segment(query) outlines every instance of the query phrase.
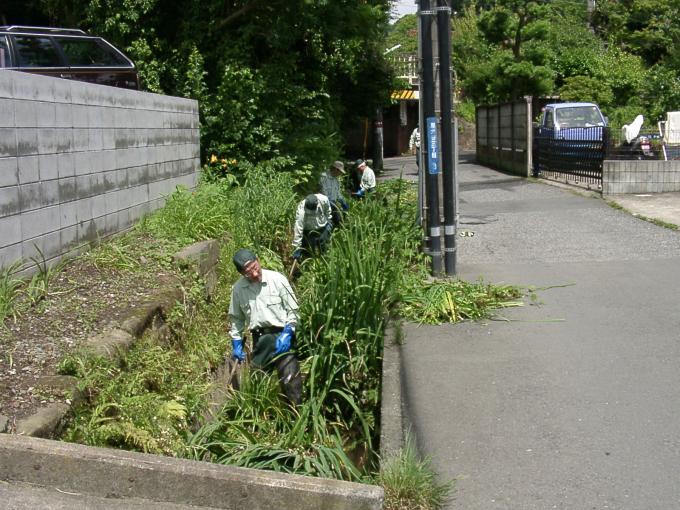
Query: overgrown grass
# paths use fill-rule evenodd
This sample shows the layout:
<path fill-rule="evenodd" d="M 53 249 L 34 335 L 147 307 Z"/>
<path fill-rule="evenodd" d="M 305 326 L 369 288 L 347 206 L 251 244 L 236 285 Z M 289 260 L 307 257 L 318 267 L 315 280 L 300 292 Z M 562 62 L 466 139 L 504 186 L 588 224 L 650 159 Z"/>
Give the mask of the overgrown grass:
<path fill-rule="evenodd" d="M 168 323 L 174 333 L 168 339 L 158 339 L 152 334 L 146 334 L 123 359 L 121 364 L 83 353 L 76 353 L 61 362 L 61 372 L 79 376 L 79 388 L 88 398 L 76 410 L 76 415 L 64 439 L 91 445 L 107 446 L 170 455 L 186 455 L 188 431 L 192 418 L 199 415 L 208 404 L 207 399 L 210 389 L 210 371 L 223 358 L 226 345 L 222 335 L 224 295 L 218 295 L 213 302 L 198 308 L 178 304 L 168 319 Z M 198 285 L 189 290 L 190 300 L 195 300 L 203 290 Z"/>
<path fill-rule="evenodd" d="M 53 266 L 48 265 L 43 253 L 36 244 L 34 246 L 40 257 L 30 257 L 35 266 L 35 271 L 32 276 L 26 287 L 26 295 L 31 306 L 34 306 L 48 296 L 51 284 L 55 274 L 59 274 L 63 264 L 57 264 Z"/>
<path fill-rule="evenodd" d="M 376 483 L 384 488 L 385 494 L 385 500 L 383 508 L 387 510 L 435 510 L 441 508 L 445 502 L 448 495 L 453 488 L 453 483 L 439 481 L 431 466 L 429 459 L 420 459 L 417 452 L 412 439 L 407 437 L 405 447 L 396 455 L 385 460 L 379 473 L 376 477 Z"/>
<path fill-rule="evenodd" d="M 280 412 L 281 405 L 275 376 L 255 375 L 260 384 L 252 385 L 253 374 L 246 376 L 244 388 L 223 408 L 221 421 L 206 426 L 193 439 L 194 456 L 201 458 L 208 456 L 216 462 L 353 480 L 360 480 L 378 466 L 373 451 L 378 433 L 377 424 L 383 326 L 395 293 L 391 287 L 398 278 L 400 254 L 407 247 L 400 235 L 406 213 L 398 192 L 384 200 L 368 201 L 358 205 L 342 229 L 336 232 L 327 255 L 306 262 L 296 288 L 301 306 L 298 334 L 299 355 L 305 379 L 305 402 L 295 411 L 287 408 Z M 262 378 L 269 381 L 269 391 L 261 383 Z"/>
<path fill-rule="evenodd" d="M 19 272 L 27 266 L 25 261 L 20 259 L 7 267 L 0 267 L 0 326 L 6 318 L 17 319 L 22 313 L 39 303 L 49 295 L 51 285 L 55 276 L 62 270 L 63 264 L 49 265 L 38 245 L 33 245 L 39 255 L 29 258 L 34 266 L 34 272 L 30 278 L 22 278 L 18 276 Z"/>
<path fill-rule="evenodd" d="M 431 322 L 478 318 L 519 295 L 516 289 L 479 283 L 451 282 L 427 283 L 426 258 L 419 252 L 420 232 L 414 223 L 416 203 L 414 187 L 402 181 L 381 184 L 379 193 L 354 205 L 344 225 L 335 232 L 326 255 L 303 263 L 301 279 L 294 283 L 301 307 L 298 328 L 298 352 L 305 381 L 303 404 L 294 410 L 281 398 L 275 374 L 244 370 L 240 391 L 233 393 L 218 418 L 191 435 L 188 422 L 205 410 L 210 370 L 227 354 L 227 313 L 230 289 L 238 276 L 230 259 L 235 249 L 253 247 L 266 268 L 288 273 L 291 229 L 297 199 L 292 191 L 294 183 L 288 174 L 272 175 L 260 168 L 249 171 L 242 185 L 206 183 L 193 192 L 179 190 L 170 197 L 166 207 L 143 221 L 135 234 L 158 239 L 159 257 L 164 250 L 208 238 L 219 238 L 223 242 L 218 293 L 214 301 L 196 308 L 177 307 L 170 322 L 174 340 L 165 343 L 147 338 L 129 353 L 122 368 L 80 358 L 64 363 L 82 378 L 82 387 L 90 394 L 89 407 L 82 407 L 67 437 L 82 442 L 186 456 L 227 464 L 350 480 L 371 480 L 378 467 L 377 448 L 383 331 L 388 315 L 396 310 L 411 320 Z M 134 252 L 134 238 L 92 256 L 97 263 L 136 270 L 139 254 Z M 411 470 L 412 484 L 420 484 L 413 474 L 424 469 L 407 450 L 401 471 Z M 397 471 L 383 477 L 401 484 Z"/>

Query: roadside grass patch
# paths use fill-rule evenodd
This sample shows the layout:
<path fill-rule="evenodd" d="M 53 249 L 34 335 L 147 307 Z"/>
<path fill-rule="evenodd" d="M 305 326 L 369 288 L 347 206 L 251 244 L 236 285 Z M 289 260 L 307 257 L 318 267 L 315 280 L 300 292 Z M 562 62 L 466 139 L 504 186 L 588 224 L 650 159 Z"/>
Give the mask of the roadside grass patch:
<path fill-rule="evenodd" d="M 607 204 L 614 209 L 623 211 L 635 217 L 640 219 L 654 224 L 658 226 L 672 230 L 680 230 L 680 226 L 676 225 L 676 224 L 655 218 L 642 215 L 631 211 L 627 209 L 617 202 L 612 200 L 606 200 Z"/>
<path fill-rule="evenodd" d="M 384 488 L 385 494 L 385 500 L 383 508 L 387 510 L 435 510 L 441 508 L 446 501 L 448 495 L 454 488 L 453 482 L 445 482 L 439 481 L 431 466 L 429 458 L 420 459 L 411 438 L 407 436 L 405 447 L 397 454 L 384 460 L 382 468 L 375 478 L 376 483 Z"/>

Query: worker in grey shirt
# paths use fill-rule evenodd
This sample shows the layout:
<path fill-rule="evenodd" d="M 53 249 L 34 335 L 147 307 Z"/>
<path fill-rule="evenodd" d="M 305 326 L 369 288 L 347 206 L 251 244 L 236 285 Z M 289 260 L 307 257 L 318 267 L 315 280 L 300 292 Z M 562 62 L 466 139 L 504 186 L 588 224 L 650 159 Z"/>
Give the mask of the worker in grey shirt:
<path fill-rule="evenodd" d="M 294 249 L 293 258 L 297 260 L 300 259 L 305 251 L 309 254 L 324 251 L 329 241 L 333 225 L 331 219 L 331 209 L 329 199 L 325 195 L 319 193 L 307 195 L 305 199 L 300 202 L 297 209 L 294 230 L 294 236 L 292 244 Z"/>
<path fill-rule="evenodd" d="M 356 160 L 356 166 L 361 175 L 360 186 L 356 193 L 352 194 L 360 198 L 361 198 L 375 191 L 376 185 L 376 180 L 374 172 L 366 163 L 363 159 Z"/>
<path fill-rule="evenodd" d="M 273 363 L 277 370 L 283 391 L 290 401 L 296 405 L 300 404 L 302 383 L 298 360 L 291 350 L 294 345 L 298 306 L 296 298 L 288 281 L 282 274 L 262 268 L 256 255 L 250 249 L 240 249 L 234 254 L 233 261 L 242 277 L 233 285 L 229 310 L 229 316 L 231 323 L 230 335 L 232 339 L 232 358 L 240 363 L 246 360 L 243 343 L 244 334 L 249 331 L 252 337 L 253 345 L 251 361 L 254 367 L 267 368 Z"/>
<path fill-rule="evenodd" d="M 331 208 L 333 225 L 338 227 L 342 218 L 341 210 L 346 211 L 350 208 L 341 191 L 340 177 L 345 174 L 344 165 L 341 161 L 334 161 L 328 170 L 321 174 L 319 182 L 319 187 L 321 194 L 327 196 L 329 200 Z"/>

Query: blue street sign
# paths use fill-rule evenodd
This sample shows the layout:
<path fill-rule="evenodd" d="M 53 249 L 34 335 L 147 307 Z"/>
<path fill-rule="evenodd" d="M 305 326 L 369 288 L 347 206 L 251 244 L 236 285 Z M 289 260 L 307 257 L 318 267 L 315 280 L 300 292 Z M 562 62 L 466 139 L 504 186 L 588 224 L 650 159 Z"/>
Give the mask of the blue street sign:
<path fill-rule="evenodd" d="M 429 117 L 426 119 L 427 129 L 427 142 L 428 164 L 428 173 L 437 175 L 439 172 L 439 160 L 438 149 L 437 128 L 436 117 Z"/>

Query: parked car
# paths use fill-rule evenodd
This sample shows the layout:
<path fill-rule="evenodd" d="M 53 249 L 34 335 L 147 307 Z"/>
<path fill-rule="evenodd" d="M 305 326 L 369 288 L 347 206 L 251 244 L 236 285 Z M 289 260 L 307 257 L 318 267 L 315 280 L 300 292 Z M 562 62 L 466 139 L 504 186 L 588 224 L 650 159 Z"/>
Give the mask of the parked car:
<path fill-rule="evenodd" d="M 54 28 L 21 26 L 0 26 L 0 68 L 15 70 L 44 75 L 133 89 L 139 89 L 138 75 L 134 63 L 120 51 L 101 37 L 93 36 L 79 29 Z"/>
<path fill-rule="evenodd" d="M 605 156 L 608 136 L 608 122 L 595 103 L 568 102 L 566 103 L 554 103 L 546 105 L 539 123 L 533 130 L 533 173 L 538 176 L 542 170 L 557 169 L 576 173 L 596 171 L 600 170 Z"/>
<path fill-rule="evenodd" d="M 598 106 L 593 103 L 566 103 L 549 104 L 545 106 L 539 127 L 539 136 L 563 140 L 579 141 L 594 140 L 601 141 L 603 136 L 603 127 L 607 126 L 607 120 L 602 114 Z"/>

